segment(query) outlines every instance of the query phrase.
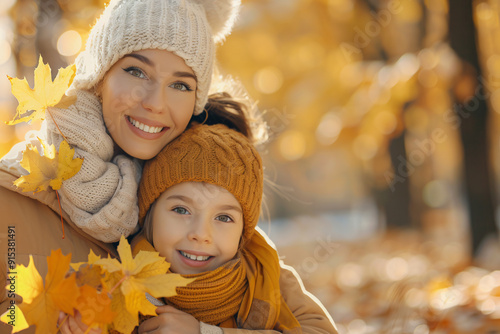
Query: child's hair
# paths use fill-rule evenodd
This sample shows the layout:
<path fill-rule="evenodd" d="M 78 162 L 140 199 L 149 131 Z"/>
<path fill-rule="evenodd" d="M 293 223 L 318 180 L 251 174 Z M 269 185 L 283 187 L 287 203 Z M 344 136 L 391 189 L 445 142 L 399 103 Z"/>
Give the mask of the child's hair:
<path fill-rule="evenodd" d="M 254 231 L 260 215 L 263 190 L 263 169 L 261 157 L 249 139 L 242 134 L 221 124 L 213 125 L 199 125 L 195 124 L 167 145 L 156 157 L 146 162 L 143 172 L 139 190 L 139 223 L 143 225 L 145 237 L 152 245 L 151 211 L 155 202 L 166 189 L 183 182 L 203 182 L 219 186 L 230 192 L 238 201 L 242 208 L 244 223 L 241 246 L 250 238 Z"/>

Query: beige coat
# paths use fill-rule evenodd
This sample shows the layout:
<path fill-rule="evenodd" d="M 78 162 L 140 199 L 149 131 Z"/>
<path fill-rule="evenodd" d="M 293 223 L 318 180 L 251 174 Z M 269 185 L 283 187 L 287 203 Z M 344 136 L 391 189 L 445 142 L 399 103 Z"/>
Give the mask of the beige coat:
<path fill-rule="evenodd" d="M 62 239 L 62 229 L 58 203 L 54 191 L 43 191 L 35 194 L 31 193 L 18 193 L 12 183 L 16 177 L 0 169 L 0 286 L 5 286 L 9 268 L 8 234 L 9 226 L 14 226 L 15 252 L 15 263 L 28 265 L 29 255 L 33 255 L 35 265 L 41 276 L 45 277 L 47 271 L 46 258 L 52 250 L 61 248 L 64 255 L 72 253 L 72 262 L 86 261 L 90 248 L 98 255 L 105 256 L 109 253 L 115 257 L 116 251 L 113 245 L 104 243 L 93 238 L 83 232 L 63 213 L 65 239 Z M 337 331 L 333 322 L 322 305 L 313 297 L 306 292 L 299 278 L 290 267 L 282 266 L 280 281 L 282 295 L 301 325 L 303 333 L 318 334 L 335 334 Z M 6 290 L 0 288 L 0 313 L 4 313 L 11 302 Z M 230 334 L 237 333 L 278 333 L 271 330 L 260 330 L 252 331 L 240 329 L 224 329 L 224 333 Z M 9 333 L 11 327 L 0 322 L 0 333 Z M 34 333 L 34 327 L 19 333 L 25 334 Z"/>

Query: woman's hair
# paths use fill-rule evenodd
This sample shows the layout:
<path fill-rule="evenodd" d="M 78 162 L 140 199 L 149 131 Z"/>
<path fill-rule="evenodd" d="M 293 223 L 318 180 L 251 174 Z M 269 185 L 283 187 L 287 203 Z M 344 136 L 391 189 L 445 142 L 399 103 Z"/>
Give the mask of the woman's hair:
<path fill-rule="evenodd" d="M 243 134 L 254 144 L 261 144 L 267 140 L 267 126 L 258 112 L 249 102 L 243 99 L 239 101 L 226 92 L 219 92 L 208 95 L 208 99 L 203 112 L 199 115 L 193 115 L 191 120 L 198 123 L 210 125 L 223 124 L 229 128 L 237 131 Z"/>

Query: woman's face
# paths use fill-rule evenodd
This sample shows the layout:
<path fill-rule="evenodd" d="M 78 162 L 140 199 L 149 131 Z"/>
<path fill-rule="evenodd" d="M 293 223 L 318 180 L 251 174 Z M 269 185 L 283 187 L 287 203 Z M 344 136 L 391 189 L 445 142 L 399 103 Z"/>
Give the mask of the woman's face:
<path fill-rule="evenodd" d="M 238 250 L 243 228 L 243 216 L 241 206 L 235 197 L 225 189 L 219 186 L 200 182 L 183 182 L 167 189 L 157 200 L 152 211 L 153 241 L 155 249 L 171 264 L 170 268 L 173 272 L 185 275 L 214 270 L 234 258 Z"/>
<path fill-rule="evenodd" d="M 185 64 L 183 59 L 168 51 L 153 49 L 139 51 L 126 55 L 114 64 L 106 74 L 100 88 L 102 99 L 104 121 L 109 132 L 115 143 L 124 151 L 131 156 L 145 160 L 150 159 L 157 155 L 163 147 L 184 131 L 193 113 L 195 104 L 197 80 L 191 68 Z"/>

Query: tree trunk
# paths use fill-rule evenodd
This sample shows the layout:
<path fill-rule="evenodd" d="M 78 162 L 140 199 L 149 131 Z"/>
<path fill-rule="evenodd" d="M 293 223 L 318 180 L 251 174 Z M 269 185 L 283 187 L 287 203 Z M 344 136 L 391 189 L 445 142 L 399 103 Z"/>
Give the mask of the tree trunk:
<path fill-rule="evenodd" d="M 454 108 L 460 120 L 460 134 L 463 146 L 464 164 L 464 180 L 469 213 L 470 227 L 472 238 L 472 252 L 476 253 L 480 245 L 485 238 L 497 232 L 495 220 L 495 207 L 496 201 L 491 187 L 495 184 L 492 175 L 491 166 L 489 161 L 488 122 L 488 108 L 484 93 L 484 89 L 478 55 L 473 17 L 473 0 L 454 0 L 449 2 L 449 37 L 450 45 L 463 62 L 464 68 L 473 68 L 473 73 L 464 74 L 470 76 L 476 76 L 472 79 L 476 82 L 476 86 L 467 99 L 456 95 L 457 102 Z"/>

